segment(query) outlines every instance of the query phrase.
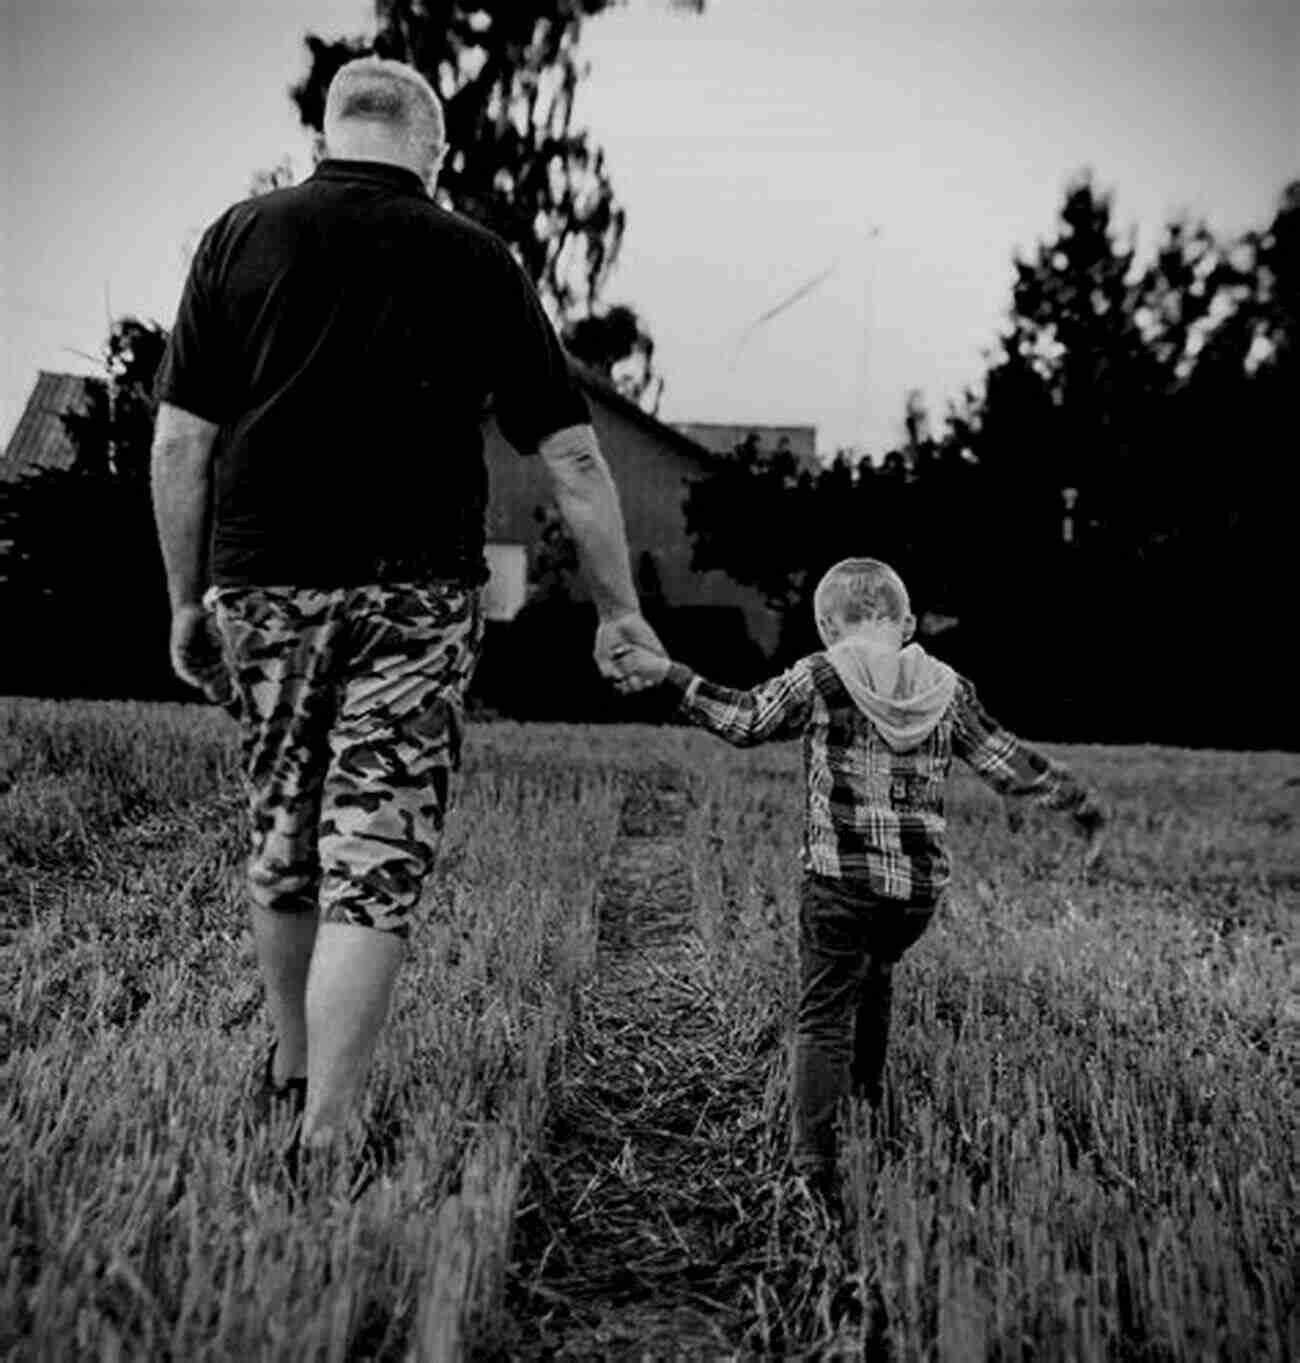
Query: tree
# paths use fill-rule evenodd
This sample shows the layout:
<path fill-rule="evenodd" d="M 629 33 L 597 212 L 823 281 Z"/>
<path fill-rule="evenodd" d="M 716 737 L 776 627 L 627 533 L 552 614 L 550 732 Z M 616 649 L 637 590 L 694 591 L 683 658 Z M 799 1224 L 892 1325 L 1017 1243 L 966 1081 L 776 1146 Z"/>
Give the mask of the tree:
<path fill-rule="evenodd" d="M 1008 331 L 1002 336 L 1002 358 L 991 368 L 975 425 L 974 454 L 991 475 L 1004 502 L 1013 496 L 1021 526 L 1028 524 L 1036 552 L 1047 554 L 1058 543 L 1065 489 L 1075 489 L 1079 526 L 1115 547 L 1133 548 L 1150 522 L 1151 459 L 1160 446 L 1160 400 L 1167 388 L 1167 376 L 1140 327 L 1136 308 L 1142 293 L 1134 267 L 1134 246 L 1117 242 L 1111 219 L 1111 197 L 1097 192 L 1087 174 L 1068 185 L 1056 236 L 1027 258 L 1017 258 Z"/>
<path fill-rule="evenodd" d="M 740 582 L 756 589 L 771 608 L 784 613 L 800 598 L 810 569 L 807 557 L 808 504 L 813 491 L 811 474 L 801 468 L 790 450 L 760 450 L 756 435 L 751 434 L 729 454 L 717 455 L 710 473 L 689 483 L 684 507 L 686 528 L 693 542 L 691 565 L 697 571 L 721 569 Z"/>
<path fill-rule="evenodd" d="M 573 102 L 584 70 L 576 55 L 584 20 L 611 7 L 612 0 L 485 0 L 476 4 L 451 0 L 375 0 L 375 37 L 328 40 L 308 35 L 309 71 L 290 91 L 304 126 L 320 134 L 328 85 L 342 64 L 368 52 L 409 62 L 426 75 L 444 103 L 450 154 L 440 175 L 439 200 L 497 233 L 510 245 L 556 319 L 564 341 L 636 399 L 656 404 L 663 385 L 652 372 L 653 346 L 643 322 L 630 307 L 604 308 L 602 294 L 621 247 L 627 216 L 616 200 L 604 153 L 573 125 Z M 676 8 L 702 10 L 702 0 L 677 1 Z"/>
<path fill-rule="evenodd" d="M 1129 619 L 1101 583 L 1132 582 L 1134 558 L 1142 553 L 1155 506 L 1153 475 L 1168 452 L 1160 440 L 1160 402 L 1167 378 L 1138 322 L 1139 283 L 1133 241 L 1120 242 L 1112 222 L 1112 202 L 1085 174 L 1068 183 L 1055 234 L 1026 255 L 1016 254 L 1009 315 L 980 392 L 953 416 L 946 439 L 948 482 L 964 487 L 959 536 L 960 596 L 954 611 L 990 663 L 978 669 L 991 706 L 1035 729 L 1041 713 L 1053 720 L 1055 733 L 1074 728 L 1094 688 L 1089 668 L 1077 664 L 1079 636 L 1095 635 L 1106 601 L 1117 621 Z M 1027 625 L 1032 631 L 1038 673 L 1015 664 L 1024 651 Z M 939 508 L 941 481 L 924 500 L 931 515 Z"/>
<path fill-rule="evenodd" d="M 814 471 L 802 466 L 789 449 L 763 450 L 752 433 L 730 454 L 717 457 L 712 471 L 690 483 L 685 504 L 686 527 L 693 544 L 692 567 L 701 571 L 719 569 L 758 591 L 783 622 L 778 657 L 783 663 L 820 646 L 811 609 L 813 590 L 823 573 L 841 558 L 867 555 L 889 561 L 912 585 L 913 603 L 927 609 L 948 609 L 932 586 L 940 575 L 928 572 L 923 518 L 915 513 L 923 488 L 905 451 L 893 450 L 878 466 L 840 454 L 824 469 Z"/>
<path fill-rule="evenodd" d="M 46 471 L 0 487 L 0 543 L 9 543 L 0 565 L 0 613 L 6 621 L 7 646 L 1 685 L 11 692 L 97 696 L 173 696 L 181 693 L 171 676 L 167 655 L 168 607 L 165 576 L 153 522 L 149 480 L 149 456 L 154 418 L 153 381 L 167 337 L 158 325 L 125 316 L 114 323 L 104 350 L 105 376 L 86 379 L 84 400 L 62 420 L 76 453 L 70 469 Z"/>
<path fill-rule="evenodd" d="M 1008 326 L 979 396 L 970 395 L 946 439 L 972 452 L 979 472 L 966 512 L 986 533 L 968 561 L 971 599 L 959 613 L 973 621 L 993 663 L 991 695 L 1047 732 L 1063 733 L 1060 715 L 1073 711 L 1079 725 L 1115 738 L 1184 735 L 1224 708 L 1191 686 L 1143 703 L 1130 681 L 1145 666 L 1205 675 L 1195 658 L 1209 619 L 1231 620 L 1234 634 L 1263 623 L 1247 603 L 1243 583 L 1276 575 L 1269 556 L 1280 541 L 1281 463 L 1273 453 L 1286 426 L 1274 377 L 1286 367 L 1296 310 L 1285 302 L 1294 272 L 1294 190 L 1287 190 L 1271 229 L 1220 243 L 1203 223 L 1171 222 L 1149 264 L 1139 270 L 1131 242 L 1120 245 L 1111 226 L 1111 203 L 1084 176 L 1068 186 L 1057 234 L 1026 258 L 1018 258 Z M 1049 688 L 997 660 L 1017 656 L 1026 620 L 1032 621 L 1037 659 L 1052 681 Z"/>
<path fill-rule="evenodd" d="M 619 305 L 609 308 L 602 307 L 576 319 L 564 329 L 564 342 L 570 353 L 606 376 L 617 390 L 652 413 L 657 413 L 664 386 L 663 378 L 655 373 L 653 364 L 654 342 L 638 315 L 630 307 Z"/>
<path fill-rule="evenodd" d="M 1184 654 L 1198 654 L 1202 673 L 1208 634 L 1240 641 L 1244 649 L 1259 650 L 1271 640 L 1283 641 L 1280 624 L 1288 615 L 1280 596 L 1281 584 L 1294 576 L 1290 552 L 1295 450 L 1294 394 L 1300 373 L 1300 182 L 1285 187 L 1270 226 L 1217 249 L 1214 276 L 1217 290 L 1212 322 L 1204 327 L 1191 367 L 1169 402 L 1171 437 L 1184 453 L 1185 474 L 1177 488 L 1178 521 L 1164 538 L 1158 587 Z M 1264 740 L 1276 743 L 1281 732 L 1276 713 L 1252 703 L 1245 678 L 1238 678 L 1216 699 L 1215 714 L 1236 690 L 1235 728 L 1244 734 L 1250 720 Z"/>
<path fill-rule="evenodd" d="M 977 677 L 992 709 L 1026 731 L 1068 737 L 1254 743 L 1280 731 L 1278 718 L 1249 704 L 1246 685 L 1206 669 L 1207 630 L 1219 639 L 1270 638 L 1282 617 L 1266 589 L 1284 575 L 1292 419 L 1286 401 L 1300 375 L 1300 184 L 1287 187 L 1269 228 L 1220 243 L 1203 224 L 1173 222 L 1145 268 L 1113 229 L 1110 200 L 1085 175 L 1068 184 L 1056 233 L 1017 259 L 1008 319 L 981 388 L 952 407 L 937 435 L 917 394 L 908 395 L 900 447 L 855 468 L 840 458 L 819 477 L 802 479 L 794 462 L 745 445 L 690 490 L 686 511 L 698 568 L 720 568 L 756 588 L 786 617 L 785 656 L 816 646 L 808 604 L 816 578 L 836 558 L 865 553 L 891 561 L 908 581 L 916 613 L 959 620 L 940 646 Z"/>

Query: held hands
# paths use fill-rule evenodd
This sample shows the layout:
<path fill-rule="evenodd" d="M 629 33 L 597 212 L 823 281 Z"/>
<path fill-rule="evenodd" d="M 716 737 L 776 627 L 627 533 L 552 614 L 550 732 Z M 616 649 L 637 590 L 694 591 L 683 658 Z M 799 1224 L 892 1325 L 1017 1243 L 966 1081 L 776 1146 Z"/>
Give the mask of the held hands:
<path fill-rule="evenodd" d="M 624 676 L 638 683 L 638 688 L 657 685 L 665 679 L 672 661 L 662 653 L 656 653 L 638 645 L 620 645 L 614 652 L 614 657 L 623 668 Z"/>
<path fill-rule="evenodd" d="M 232 695 L 231 680 L 223 658 L 220 643 L 206 610 L 200 605 L 184 605 L 176 608 L 173 612 L 170 637 L 170 654 L 173 671 L 183 681 L 201 691 L 213 703 L 225 705 Z"/>
<path fill-rule="evenodd" d="M 661 658 L 665 674 L 669 663 L 662 644 L 653 630 L 638 611 L 629 613 L 601 623 L 597 629 L 594 657 L 601 675 L 613 683 L 622 694 L 638 692 L 661 678 L 662 674 L 652 680 L 639 671 L 634 673 L 627 664 L 635 654 Z"/>

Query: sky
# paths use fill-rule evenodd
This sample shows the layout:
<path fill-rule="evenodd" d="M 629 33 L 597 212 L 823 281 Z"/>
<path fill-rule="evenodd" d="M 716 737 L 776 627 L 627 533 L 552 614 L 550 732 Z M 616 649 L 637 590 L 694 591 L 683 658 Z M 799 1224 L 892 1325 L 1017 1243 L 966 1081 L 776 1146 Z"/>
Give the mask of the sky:
<path fill-rule="evenodd" d="M 676 12 L 653 0 L 632 0 L 586 24 L 581 50 L 590 67 L 575 113 L 604 151 L 629 227 L 605 299 L 633 304 L 648 321 L 666 386 L 659 415 L 669 421 L 816 425 L 819 449 L 885 449 L 899 438 L 907 390 L 919 388 L 936 417 L 980 378 L 1009 306 L 1013 256 L 1051 235 L 1069 178 L 1087 167 L 1114 198 L 1116 223 L 1148 250 L 1170 217 L 1187 211 L 1224 236 L 1267 224 L 1287 181 L 1300 176 L 1300 6 L 1278 0 L 709 0 L 703 17 Z M 39 370 L 94 371 L 110 317 L 132 312 L 170 325 L 183 283 L 187 250 L 212 218 L 246 193 L 252 173 L 289 155 L 303 174 L 311 160 L 286 88 L 305 70 L 304 32 L 333 36 L 369 32 L 372 9 L 364 0 L 0 0 L 0 153 L 4 179 L 0 289 L 0 441 L 7 438 Z M 810 279 L 831 271 L 817 289 L 747 337 L 747 326 Z"/>

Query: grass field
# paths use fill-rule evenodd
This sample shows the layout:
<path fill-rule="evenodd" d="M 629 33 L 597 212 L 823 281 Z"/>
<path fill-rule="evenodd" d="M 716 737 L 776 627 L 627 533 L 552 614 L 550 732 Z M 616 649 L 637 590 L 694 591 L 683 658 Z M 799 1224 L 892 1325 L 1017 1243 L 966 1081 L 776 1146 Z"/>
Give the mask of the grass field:
<path fill-rule="evenodd" d="M 1065 822 L 1034 810 L 1014 835 L 996 797 L 958 773 L 949 809 L 957 882 L 939 920 L 899 967 L 887 1113 L 869 1138 L 857 1117 L 845 1164 L 852 1233 L 838 1236 L 783 1178 L 787 1017 L 791 1004 L 800 794 L 792 748 L 736 752 L 688 730 L 473 726 L 458 805 L 370 1086 L 375 1115 L 402 1135 L 397 1175 L 358 1201 L 323 1196 L 295 1214 L 274 1187 L 272 1133 L 247 1141 L 239 1122 L 267 1030 L 241 909 L 242 822 L 233 724 L 204 709 L 0 701 L 0 894 L 3 1218 L 0 1354 L 18 1359 L 835 1358 L 1283 1362 L 1297 1355 L 1297 844 L 1300 756 L 1045 746 L 1099 786 L 1118 816 L 1104 867 L 1085 882 Z"/>

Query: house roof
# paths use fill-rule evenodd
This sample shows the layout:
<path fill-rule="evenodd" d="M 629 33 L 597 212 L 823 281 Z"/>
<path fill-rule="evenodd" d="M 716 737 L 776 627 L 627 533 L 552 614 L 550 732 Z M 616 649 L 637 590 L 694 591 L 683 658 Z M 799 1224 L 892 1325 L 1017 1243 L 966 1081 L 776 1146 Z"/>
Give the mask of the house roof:
<path fill-rule="evenodd" d="M 736 449 L 750 434 L 755 437 L 760 448 L 776 450 L 784 444 L 800 458 L 815 458 L 816 426 L 807 424 L 793 425 L 777 425 L 761 423 L 676 422 L 676 428 L 715 453 L 727 454 Z"/>
<path fill-rule="evenodd" d="M 708 448 L 684 432 L 661 421 L 620 392 L 604 374 L 569 355 L 570 370 L 589 395 L 616 411 L 631 423 L 639 426 L 678 452 L 703 464 L 710 464 L 712 457 Z"/>
<path fill-rule="evenodd" d="M 12 481 L 40 468 L 68 468 L 76 456 L 60 418 L 75 408 L 84 394 L 87 376 L 41 371 L 7 446 L 0 455 L 0 481 Z M 639 405 L 619 392 L 603 374 L 570 356 L 570 368 L 590 399 L 598 402 L 649 433 L 673 450 L 704 465 L 711 461 L 710 451 L 702 444 L 643 410 Z"/>
<path fill-rule="evenodd" d="M 17 424 L 0 457 L 0 481 L 12 481 L 42 469 L 67 469 L 75 461 L 75 450 L 65 431 L 61 417 L 75 408 L 84 395 L 86 376 L 40 371 Z"/>

